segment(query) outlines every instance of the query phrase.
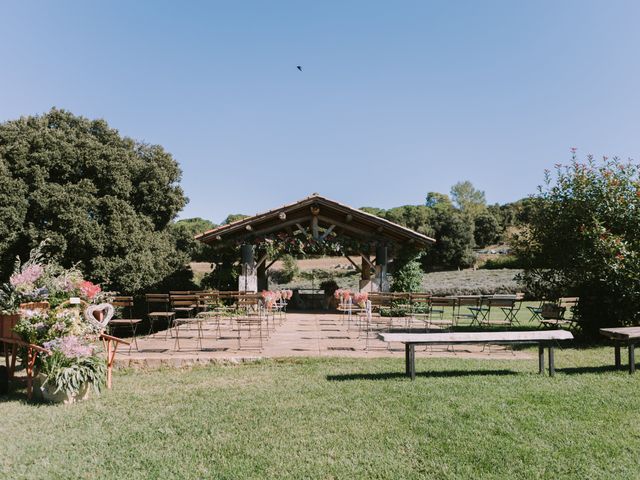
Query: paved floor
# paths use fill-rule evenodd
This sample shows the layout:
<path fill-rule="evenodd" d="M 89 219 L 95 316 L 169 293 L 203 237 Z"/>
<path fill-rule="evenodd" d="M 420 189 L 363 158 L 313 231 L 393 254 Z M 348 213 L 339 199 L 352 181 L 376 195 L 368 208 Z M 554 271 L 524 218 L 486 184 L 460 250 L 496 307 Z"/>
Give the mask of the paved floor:
<path fill-rule="evenodd" d="M 255 325 L 242 325 L 239 331 L 237 322 L 221 318 L 219 329 L 216 321 L 202 322 L 202 340 L 198 340 L 198 328 L 196 323 L 184 324 L 179 327 L 178 341 L 173 332 L 160 331 L 148 336 L 138 336 L 138 350 L 134 346 L 129 353 L 125 346 L 119 349 L 116 361 L 119 366 L 155 367 L 164 365 L 179 366 L 197 363 L 250 361 L 260 358 L 276 358 L 301 356 L 314 357 L 345 357 L 374 358 L 381 357 L 404 358 L 404 346 L 400 344 L 388 344 L 377 339 L 376 333 L 370 333 L 368 340 L 366 333 L 360 330 L 355 322 L 349 322 L 338 314 L 322 313 L 288 313 L 285 318 L 270 323 L 268 332 L 265 324 L 262 328 L 262 346 L 260 346 L 259 328 Z M 499 346 L 457 345 L 454 349 L 445 347 L 421 348 L 415 354 L 420 357 L 436 357 L 523 359 L 532 357 L 528 353 Z M 394 321 L 395 328 L 406 327 L 403 320 Z"/>

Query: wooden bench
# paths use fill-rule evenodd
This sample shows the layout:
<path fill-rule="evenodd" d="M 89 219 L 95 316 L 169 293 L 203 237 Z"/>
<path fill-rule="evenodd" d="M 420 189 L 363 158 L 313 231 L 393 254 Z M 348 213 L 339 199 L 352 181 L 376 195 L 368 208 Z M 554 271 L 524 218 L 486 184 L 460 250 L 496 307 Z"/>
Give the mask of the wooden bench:
<path fill-rule="evenodd" d="M 380 333 L 379 338 L 386 342 L 399 342 L 405 344 L 405 358 L 406 374 L 415 380 L 415 345 L 455 344 L 539 344 L 539 373 L 544 374 L 544 348 L 548 348 L 549 366 L 549 373 L 551 377 L 555 374 L 554 355 L 554 346 L 559 341 L 572 340 L 573 336 L 570 332 L 563 330 L 548 330 L 544 331 L 522 331 L 478 332 L 434 333 L 421 333 L 417 334 L 405 333 Z"/>
<path fill-rule="evenodd" d="M 629 373 L 632 374 L 635 372 L 635 344 L 640 342 L 640 327 L 620 327 L 616 328 L 604 328 L 600 329 L 600 333 L 606 337 L 614 341 L 615 353 L 615 364 L 616 368 L 621 368 L 621 353 L 620 351 L 622 343 L 628 345 L 628 353 Z"/>

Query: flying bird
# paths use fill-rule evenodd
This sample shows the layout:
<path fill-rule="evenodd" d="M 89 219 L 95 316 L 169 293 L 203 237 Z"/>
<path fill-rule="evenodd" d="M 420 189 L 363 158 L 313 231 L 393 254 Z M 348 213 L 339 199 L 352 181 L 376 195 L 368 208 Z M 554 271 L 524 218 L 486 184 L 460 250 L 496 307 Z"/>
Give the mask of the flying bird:
<path fill-rule="evenodd" d="M 302 71 L 302 67 L 299 65 L 297 65 L 296 68 L 300 71 Z"/>

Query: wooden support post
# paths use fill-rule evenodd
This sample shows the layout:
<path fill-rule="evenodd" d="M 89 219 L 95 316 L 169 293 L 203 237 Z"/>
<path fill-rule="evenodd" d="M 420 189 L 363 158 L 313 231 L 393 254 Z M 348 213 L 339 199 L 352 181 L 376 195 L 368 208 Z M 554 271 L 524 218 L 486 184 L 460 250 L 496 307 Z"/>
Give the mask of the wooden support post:
<path fill-rule="evenodd" d="M 539 374 L 544 374 L 545 370 L 544 346 L 541 344 L 539 344 L 538 349 L 539 370 Z"/>
<path fill-rule="evenodd" d="M 621 367 L 621 347 L 619 342 L 616 342 L 614 348 L 615 361 L 615 365 L 616 369 L 620 369 Z"/>
<path fill-rule="evenodd" d="M 320 238 L 320 241 L 324 241 L 327 237 L 334 229 L 337 226 L 334 224 L 332 224 L 323 234 Z"/>
<path fill-rule="evenodd" d="M 260 259 L 256 265 L 258 268 L 266 262 L 268 255 L 265 253 Z"/>
<path fill-rule="evenodd" d="M 263 262 L 258 265 L 257 272 L 257 290 L 260 291 L 264 290 L 268 290 L 268 281 L 266 264 Z"/>
<path fill-rule="evenodd" d="M 549 366 L 549 374 L 552 378 L 555 374 L 554 353 L 554 346 L 552 345 L 548 345 Z"/>
<path fill-rule="evenodd" d="M 410 372 L 411 380 L 414 381 L 415 379 L 416 374 L 415 359 L 415 344 L 410 344 Z"/>
<path fill-rule="evenodd" d="M 361 273 L 362 271 L 362 270 L 348 255 L 344 255 L 347 260 L 353 265 L 358 273 Z"/>
<path fill-rule="evenodd" d="M 630 342 L 628 346 L 629 369 L 629 373 L 632 374 L 635 372 L 635 344 Z"/>
<path fill-rule="evenodd" d="M 34 368 L 38 353 L 32 346 L 27 346 L 27 363 L 26 367 L 27 381 L 27 399 L 31 400 L 33 392 L 33 378 Z"/>
<path fill-rule="evenodd" d="M 405 372 L 408 377 L 410 374 L 410 348 L 408 343 L 406 343 L 405 346 Z"/>
<path fill-rule="evenodd" d="M 371 276 L 371 262 L 365 256 L 361 254 L 362 258 L 361 271 L 361 279 L 364 280 L 369 280 Z"/>
<path fill-rule="evenodd" d="M 125 345 L 130 345 L 130 343 L 123 340 L 119 338 L 104 334 L 101 334 L 100 338 L 102 339 L 105 351 L 107 364 L 107 388 L 110 389 L 112 388 L 112 371 L 115 360 L 116 355 L 118 346 L 121 343 Z"/>

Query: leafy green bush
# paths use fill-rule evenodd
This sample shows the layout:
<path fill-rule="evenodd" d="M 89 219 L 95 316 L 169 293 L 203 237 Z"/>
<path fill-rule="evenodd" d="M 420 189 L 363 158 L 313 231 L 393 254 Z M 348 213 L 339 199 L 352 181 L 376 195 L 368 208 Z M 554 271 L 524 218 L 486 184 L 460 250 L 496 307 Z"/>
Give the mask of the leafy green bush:
<path fill-rule="evenodd" d="M 562 295 L 580 296 L 580 303 L 576 312 L 580 326 L 586 335 L 597 336 L 599 327 L 637 324 L 640 320 L 640 214 L 640 167 L 630 162 L 623 162 L 618 159 L 605 159 L 597 163 L 590 156 L 584 164 L 577 161 L 575 151 L 571 164 L 566 166 L 556 165 L 555 177 L 547 174 L 544 186 L 536 197 L 530 219 L 530 227 L 515 240 L 516 253 L 525 260 L 527 268 L 521 280 L 531 288 L 545 293 L 550 297 Z"/>
<path fill-rule="evenodd" d="M 293 256 L 289 254 L 284 254 L 281 259 L 283 266 L 282 272 L 280 276 L 280 283 L 288 283 L 292 281 L 300 272 L 297 261 Z"/>
<path fill-rule="evenodd" d="M 397 292 L 421 292 L 423 273 L 421 266 L 418 260 L 419 256 L 416 252 L 408 251 L 402 251 L 394 261 L 394 272 L 392 277 L 391 290 Z"/>
<path fill-rule="evenodd" d="M 338 289 L 338 285 L 336 281 L 332 279 L 328 280 L 326 280 L 320 283 L 320 289 L 324 291 L 325 298 L 326 297 L 331 297 L 335 294 L 333 293 Z"/>

